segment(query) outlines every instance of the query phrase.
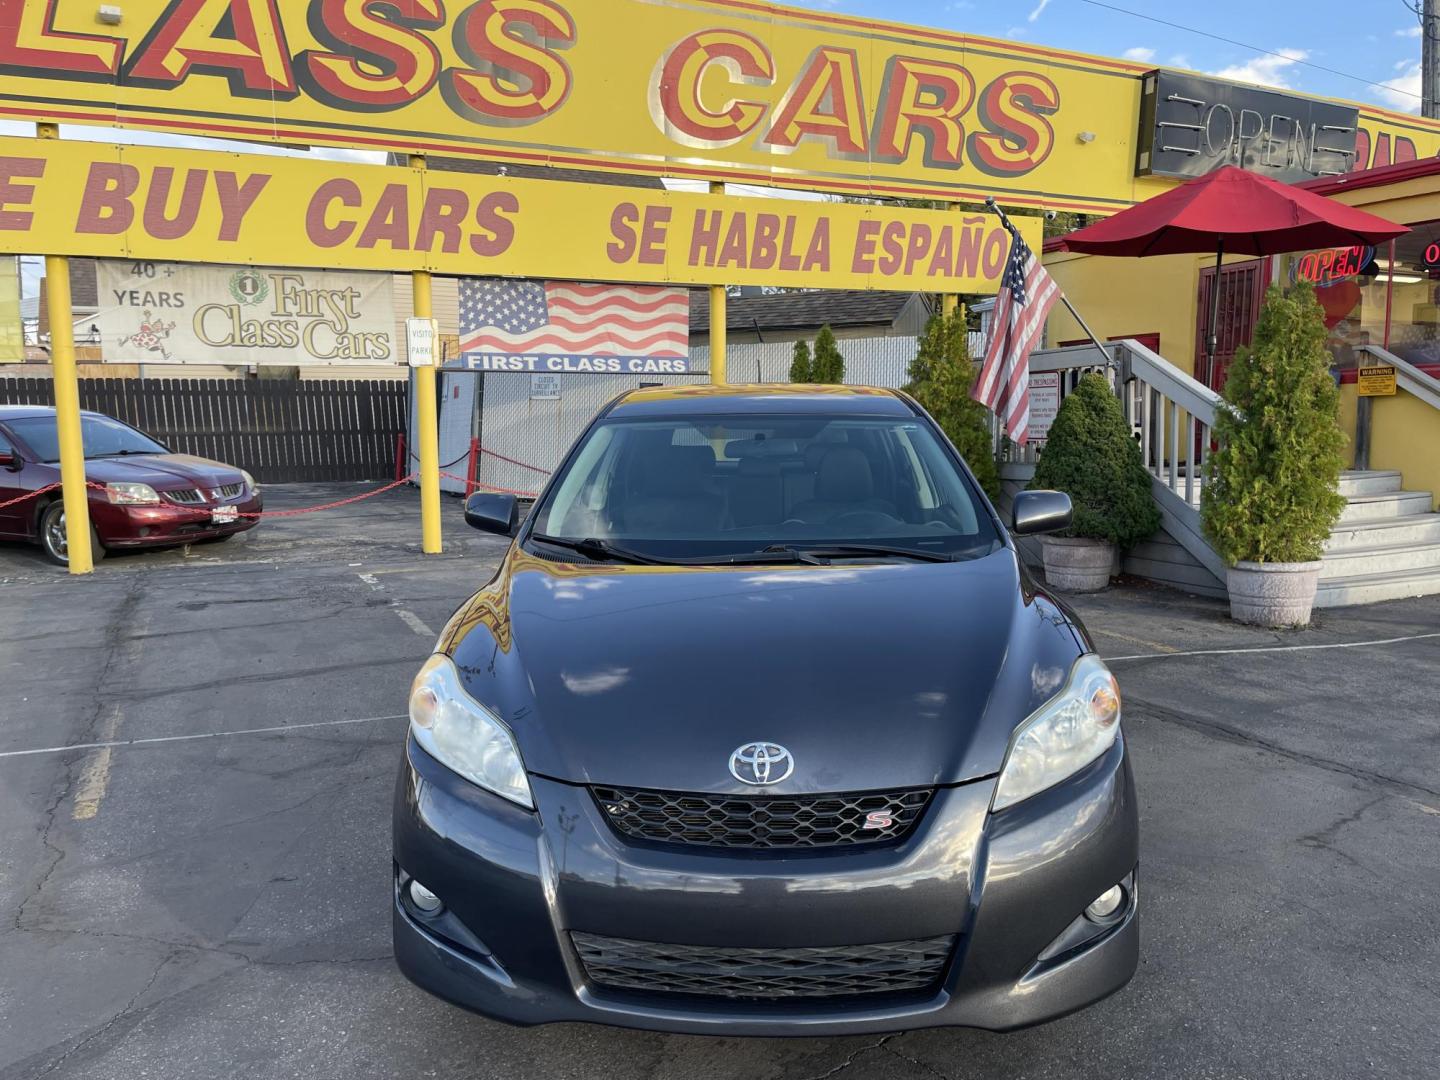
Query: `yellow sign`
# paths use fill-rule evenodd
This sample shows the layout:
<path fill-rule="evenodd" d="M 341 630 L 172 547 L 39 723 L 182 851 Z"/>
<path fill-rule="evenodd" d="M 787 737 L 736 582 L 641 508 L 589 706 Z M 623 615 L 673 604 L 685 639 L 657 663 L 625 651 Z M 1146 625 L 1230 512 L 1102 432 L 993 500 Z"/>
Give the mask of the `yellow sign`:
<path fill-rule="evenodd" d="M 1379 366 L 1377 367 L 1363 367 L 1359 369 L 1356 383 L 1358 395 L 1363 397 L 1380 396 L 1392 396 L 1397 393 L 1396 370 L 1393 366 Z"/>
<path fill-rule="evenodd" d="M 483 158 L 853 193 L 972 201 L 991 195 L 1011 204 L 1106 213 L 1169 187 L 1168 181 L 1134 178 L 1143 64 L 749 0 L 292 0 L 127 0 L 118 24 L 97 24 L 95 0 L 7 0 L 0 8 L 0 116 L 264 141 Z M 1440 124 L 1366 107 L 1362 111 L 1361 150 L 1365 163 L 1433 156 L 1440 147 Z"/>
<path fill-rule="evenodd" d="M 42 253 L 129 259 L 379 270 L 685 285 L 738 284 L 994 293 L 1009 250 L 1009 238 L 993 215 L 826 202 L 735 197 L 272 156 L 0 137 L 0 253 Z M 1032 250 L 1041 247 L 1040 218 L 1015 219 Z"/>

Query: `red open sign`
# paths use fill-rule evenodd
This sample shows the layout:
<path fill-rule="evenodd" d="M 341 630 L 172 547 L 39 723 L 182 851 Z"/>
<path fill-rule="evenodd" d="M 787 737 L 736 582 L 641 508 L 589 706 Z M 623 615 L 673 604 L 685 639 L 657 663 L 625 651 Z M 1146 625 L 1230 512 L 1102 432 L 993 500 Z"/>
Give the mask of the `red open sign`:
<path fill-rule="evenodd" d="M 1292 273 L 1293 279 L 1306 281 L 1319 286 L 1328 285 L 1358 275 L 1374 256 L 1374 246 L 1363 245 L 1328 249 L 1306 253 L 1295 262 Z"/>

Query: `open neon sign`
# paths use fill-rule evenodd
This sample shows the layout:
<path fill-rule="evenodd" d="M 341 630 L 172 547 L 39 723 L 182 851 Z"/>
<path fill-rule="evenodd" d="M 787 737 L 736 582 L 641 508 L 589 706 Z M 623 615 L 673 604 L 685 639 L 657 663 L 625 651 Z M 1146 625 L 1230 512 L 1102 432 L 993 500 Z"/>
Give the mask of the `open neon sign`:
<path fill-rule="evenodd" d="M 1321 250 L 1307 253 L 1299 258 L 1292 266 L 1292 279 L 1320 286 L 1329 285 L 1358 275 L 1373 258 L 1375 250 L 1373 246 L 1363 245 Z"/>

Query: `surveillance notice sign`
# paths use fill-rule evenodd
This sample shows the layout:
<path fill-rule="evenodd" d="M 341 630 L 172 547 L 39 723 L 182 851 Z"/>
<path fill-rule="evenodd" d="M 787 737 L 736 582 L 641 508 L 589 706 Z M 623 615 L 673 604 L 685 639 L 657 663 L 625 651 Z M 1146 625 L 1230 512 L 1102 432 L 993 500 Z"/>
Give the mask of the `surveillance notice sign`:
<path fill-rule="evenodd" d="M 387 274 L 121 260 L 97 261 L 97 324 L 105 362 L 231 365 L 380 365 L 397 362 L 392 277 Z"/>

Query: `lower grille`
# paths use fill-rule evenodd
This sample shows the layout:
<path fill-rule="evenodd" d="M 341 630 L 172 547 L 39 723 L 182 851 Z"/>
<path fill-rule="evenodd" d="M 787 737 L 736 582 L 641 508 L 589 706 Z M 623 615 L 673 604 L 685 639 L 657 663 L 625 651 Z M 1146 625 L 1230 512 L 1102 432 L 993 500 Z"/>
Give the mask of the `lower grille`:
<path fill-rule="evenodd" d="M 910 831 L 932 796 L 930 789 L 793 796 L 735 796 L 660 791 L 598 786 L 591 789 L 606 819 L 616 831 L 627 837 L 675 844 L 751 849 L 817 848 L 896 841 Z"/>
<path fill-rule="evenodd" d="M 244 487 L 243 482 L 237 483 L 229 484 L 213 489 L 213 495 L 219 499 L 230 499 L 240 494 Z"/>
<path fill-rule="evenodd" d="M 759 1000 L 826 998 L 923 991 L 938 985 L 955 942 L 953 936 L 867 945 L 799 948 L 734 948 L 649 943 L 576 932 L 570 934 L 589 980 L 597 986 L 640 991 Z"/>

